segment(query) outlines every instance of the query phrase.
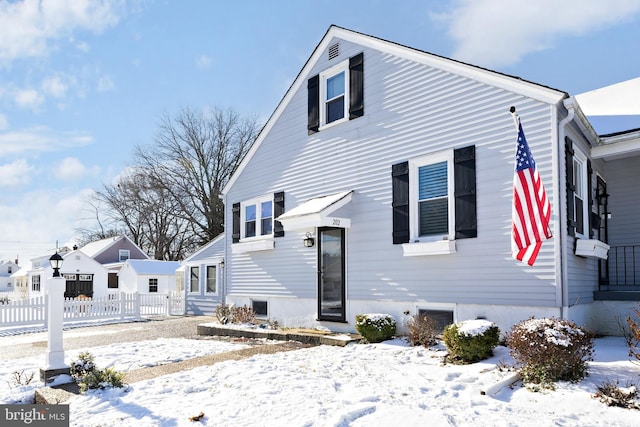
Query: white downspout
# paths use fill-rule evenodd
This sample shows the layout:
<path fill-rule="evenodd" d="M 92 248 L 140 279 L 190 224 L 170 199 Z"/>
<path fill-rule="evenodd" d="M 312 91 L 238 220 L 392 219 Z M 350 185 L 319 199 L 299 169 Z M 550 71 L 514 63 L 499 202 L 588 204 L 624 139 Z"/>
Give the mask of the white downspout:
<path fill-rule="evenodd" d="M 560 245 L 560 258 L 561 274 L 560 274 L 562 290 L 562 310 L 561 315 L 562 319 L 568 319 L 569 307 L 568 302 L 569 298 L 568 281 L 568 273 L 567 260 L 564 254 L 566 248 L 563 242 L 566 241 L 565 232 L 567 224 L 566 212 L 560 212 L 560 228 L 559 233 Z M 558 170 L 560 183 L 565 182 L 566 178 L 566 161 L 564 153 L 565 126 L 573 120 L 575 115 L 575 106 L 572 101 L 568 102 L 571 98 L 565 100 L 564 104 L 568 111 L 568 115 L 559 122 L 558 139 L 558 159 L 565 159 L 565 162 L 560 162 Z M 559 193 L 565 196 L 559 200 L 558 207 L 562 206 L 562 200 L 566 200 L 566 184 L 559 187 Z"/>

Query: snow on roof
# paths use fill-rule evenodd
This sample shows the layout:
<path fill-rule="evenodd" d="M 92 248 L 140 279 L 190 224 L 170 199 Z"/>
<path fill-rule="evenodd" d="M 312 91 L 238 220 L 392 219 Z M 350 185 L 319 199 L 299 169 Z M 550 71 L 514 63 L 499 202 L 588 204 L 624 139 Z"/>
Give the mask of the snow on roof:
<path fill-rule="evenodd" d="M 142 275 L 148 275 L 152 274 L 163 275 L 173 275 L 180 266 L 180 262 L 176 261 L 166 261 L 145 259 L 141 260 L 129 259 L 124 263 L 130 265 L 137 274 Z"/>
<path fill-rule="evenodd" d="M 608 116 L 631 115 L 640 115 L 640 98 L 638 95 L 640 92 L 640 77 L 607 86 L 577 95 L 575 97 L 584 113 L 588 116 Z"/>
<path fill-rule="evenodd" d="M 335 205 L 340 201 L 352 193 L 352 191 L 345 191 L 335 194 L 313 198 L 297 206 L 279 217 L 278 220 L 313 214 L 320 213 Z"/>
<path fill-rule="evenodd" d="M 100 253 L 110 246 L 114 243 L 123 238 L 123 236 L 115 236 L 117 237 L 112 237 L 92 242 L 91 242 L 80 248 L 83 253 L 92 258 L 93 258 Z"/>

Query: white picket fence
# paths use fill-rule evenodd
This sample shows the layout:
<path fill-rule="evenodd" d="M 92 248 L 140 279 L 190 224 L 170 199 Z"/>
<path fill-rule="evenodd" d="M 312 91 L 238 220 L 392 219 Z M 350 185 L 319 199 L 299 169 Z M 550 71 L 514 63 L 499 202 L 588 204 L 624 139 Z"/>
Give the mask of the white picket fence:
<path fill-rule="evenodd" d="M 73 299 L 65 298 L 64 305 L 64 322 L 69 323 L 86 320 L 113 319 L 139 319 L 146 316 L 184 315 L 184 294 L 176 292 L 171 292 L 167 294 L 159 294 L 155 293 L 147 294 L 121 292 L 98 298 L 77 298 Z M 31 299 L 11 301 L 0 305 L 0 327 L 47 325 L 47 296 L 40 296 Z"/>

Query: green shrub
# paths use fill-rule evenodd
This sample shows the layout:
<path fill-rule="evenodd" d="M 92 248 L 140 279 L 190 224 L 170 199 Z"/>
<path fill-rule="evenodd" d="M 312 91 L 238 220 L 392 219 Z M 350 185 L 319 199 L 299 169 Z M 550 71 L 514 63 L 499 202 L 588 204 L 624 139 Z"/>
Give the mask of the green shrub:
<path fill-rule="evenodd" d="M 538 319 L 532 318 L 514 325 L 507 337 L 507 342 L 512 356 L 521 367 L 520 371 L 524 382 L 530 385 L 536 384 L 544 388 L 553 388 L 553 383 L 558 380 L 577 381 L 585 377 L 587 373 L 587 361 L 593 360 L 593 335 L 579 327 L 571 321 L 552 318 L 546 318 Z"/>
<path fill-rule="evenodd" d="M 97 369 L 94 360 L 94 356 L 88 352 L 79 353 L 78 360 L 72 362 L 70 368 L 71 376 L 79 386 L 82 393 L 90 389 L 104 389 L 108 387 L 124 387 L 125 374 L 117 371 L 113 368 L 108 368 L 101 370 Z"/>
<path fill-rule="evenodd" d="M 356 315 L 356 330 L 368 343 L 377 343 L 392 338 L 396 332 L 396 321 L 391 315 L 385 314 L 362 314 Z"/>
<path fill-rule="evenodd" d="M 477 319 L 475 320 L 469 320 L 449 325 L 444 328 L 443 335 L 443 340 L 453 359 L 465 363 L 473 363 L 493 356 L 493 350 L 499 343 L 500 330 L 494 323 L 486 320 Z"/>
<path fill-rule="evenodd" d="M 437 322 L 432 318 L 426 315 L 414 314 L 407 322 L 408 337 L 409 343 L 413 346 L 417 346 L 421 345 L 427 347 L 435 345 L 437 341 L 436 338 L 438 334 Z"/>

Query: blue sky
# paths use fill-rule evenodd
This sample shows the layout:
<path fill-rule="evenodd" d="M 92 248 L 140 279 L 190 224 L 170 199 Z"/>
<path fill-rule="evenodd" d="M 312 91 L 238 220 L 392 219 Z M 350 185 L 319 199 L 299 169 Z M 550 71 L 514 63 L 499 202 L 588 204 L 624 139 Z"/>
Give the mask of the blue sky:
<path fill-rule="evenodd" d="M 328 0 L 213 1 L 209 0 L 104 0 L 0 1 L 0 193 L 0 259 L 19 258 L 22 265 L 31 257 L 52 253 L 56 244 L 73 244 L 75 228 L 93 217 L 86 207 L 86 197 L 105 182 L 111 183 L 130 162 L 134 145 L 152 144 L 162 114 L 173 115 L 183 108 L 232 108 L 243 115 L 255 115 L 263 122 L 268 118 L 330 25 L 334 24 L 443 56 L 450 57 L 560 89 L 573 95 L 640 76 L 640 0 L 535 0 L 444 0 L 440 1 Z M 640 127 L 639 115 L 621 118 L 592 120 L 600 134 Z"/>

